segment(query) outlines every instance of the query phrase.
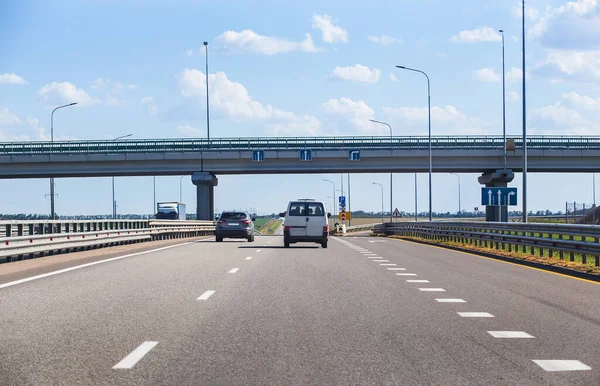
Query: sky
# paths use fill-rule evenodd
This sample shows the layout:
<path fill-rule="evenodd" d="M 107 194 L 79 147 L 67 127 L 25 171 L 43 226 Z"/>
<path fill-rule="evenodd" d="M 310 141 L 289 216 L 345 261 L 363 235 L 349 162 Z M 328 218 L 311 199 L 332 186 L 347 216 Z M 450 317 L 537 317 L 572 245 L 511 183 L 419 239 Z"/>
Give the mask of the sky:
<path fill-rule="evenodd" d="M 223 137 L 350 136 L 389 136 L 388 127 L 369 122 L 370 118 L 390 123 L 396 136 L 427 135 L 427 81 L 419 74 L 395 69 L 396 64 L 421 69 L 431 77 L 432 111 L 432 135 L 502 135 L 502 58 L 500 29 L 505 30 L 506 124 L 508 136 L 522 134 L 521 10 L 519 0 L 294 1 L 88 0 L 6 1 L 0 14 L 0 142 L 50 140 L 50 113 L 55 106 L 76 101 L 77 105 L 54 113 L 55 140 L 113 139 L 130 133 L 135 139 L 154 138 L 206 137 L 206 85 L 204 41 L 208 41 L 210 121 L 211 138 Z M 600 0 L 529 0 L 526 11 L 527 130 L 530 135 L 600 135 Z M 341 175 L 272 175 L 220 176 L 215 192 L 215 209 L 252 208 L 268 213 L 282 211 L 289 200 L 308 197 L 331 203 L 332 186 L 322 179 L 334 179 L 339 190 Z M 565 202 L 594 202 L 592 174 L 528 174 L 528 209 L 564 210 Z M 73 215 L 111 213 L 111 178 L 62 178 L 56 180 L 56 213 Z M 0 180 L 0 185 L 0 213 L 49 213 L 48 179 Z M 115 182 L 118 213 L 153 213 L 154 200 L 153 177 L 116 177 Z M 351 209 L 381 211 L 381 183 L 384 187 L 384 210 L 389 211 L 389 174 L 351 174 Z M 195 188 L 188 177 L 156 177 L 156 201 L 178 201 L 180 192 L 190 211 L 195 212 Z M 433 211 L 458 211 L 458 177 L 448 174 L 433 174 Z M 414 211 L 414 174 L 394 174 L 394 207 L 402 211 Z M 462 210 L 481 206 L 478 174 L 460 174 Z M 418 175 L 418 211 L 427 211 L 427 174 Z M 520 172 L 510 186 L 521 188 Z"/>

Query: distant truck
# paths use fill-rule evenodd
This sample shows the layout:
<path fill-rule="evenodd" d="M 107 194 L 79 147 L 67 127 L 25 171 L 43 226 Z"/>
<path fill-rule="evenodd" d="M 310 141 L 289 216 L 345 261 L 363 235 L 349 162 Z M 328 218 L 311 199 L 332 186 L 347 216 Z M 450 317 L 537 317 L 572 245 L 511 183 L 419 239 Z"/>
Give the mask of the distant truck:
<path fill-rule="evenodd" d="M 156 219 L 181 220 L 186 220 L 186 206 L 184 203 L 176 202 L 161 202 L 157 204 L 157 208 Z"/>

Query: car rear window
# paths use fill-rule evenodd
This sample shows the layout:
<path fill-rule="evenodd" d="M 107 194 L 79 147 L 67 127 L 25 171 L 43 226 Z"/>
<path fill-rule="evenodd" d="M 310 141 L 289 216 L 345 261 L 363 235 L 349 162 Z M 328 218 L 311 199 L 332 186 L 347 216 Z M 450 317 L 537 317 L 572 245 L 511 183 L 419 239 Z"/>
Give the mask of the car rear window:
<path fill-rule="evenodd" d="M 233 212 L 226 212 L 221 215 L 221 219 L 226 220 L 242 220 L 247 218 L 247 217 L 245 213 Z"/>
<path fill-rule="evenodd" d="M 289 215 L 292 216 L 305 216 L 306 214 L 305 210 L 306 208 L 306 203 L 304 202 L 292 202 L 290 206 Z"/>
<path fill-rule="evenodd" d="M 325 214 L 324 208 L 322 204 L 320 203 L 307 203 L 308 211 L 307 215 L 310 216 L 324 216 Z"/>

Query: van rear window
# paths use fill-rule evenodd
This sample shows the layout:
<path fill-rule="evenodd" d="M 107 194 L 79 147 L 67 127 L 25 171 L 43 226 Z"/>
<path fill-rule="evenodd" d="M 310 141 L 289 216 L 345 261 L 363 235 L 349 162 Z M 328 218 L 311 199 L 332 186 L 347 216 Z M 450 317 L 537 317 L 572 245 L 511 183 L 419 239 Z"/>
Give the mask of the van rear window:
<path fill-rule="evenodd" d="M 325 216 L 325 211 L 322 203 L 292 202 L 290 206 L 289 216 Z"/>
<path fill-rule="evenodd" d="M 292 216 L 306 216 L 306 203 L 304 202 L 292 202 L 290 206 L 289 215 Z"/>
<path fill-rule="evenodd" d="M 320 203 L 309 203 L 307 204 L 308 216 L 315 216 L 320 217 L 325 215 L 324 206 Z"/>

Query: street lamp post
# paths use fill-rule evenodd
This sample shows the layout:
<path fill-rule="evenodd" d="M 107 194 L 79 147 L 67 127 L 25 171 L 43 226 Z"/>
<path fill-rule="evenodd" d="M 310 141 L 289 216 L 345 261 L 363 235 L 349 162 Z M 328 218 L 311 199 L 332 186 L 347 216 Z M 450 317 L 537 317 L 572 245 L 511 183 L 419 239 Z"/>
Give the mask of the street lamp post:
<path fill-rule="evenodd" d="M 393 173 L 390 173 L 390 223 L 393 222 L 393 212 L 392 214 L 393 208 Z M 387 125 L 390 131 L 390 139 L 394 138 L 393 137 L 393 133 L 392 128 L 389 124 L 384 122 L 371 119 L 369 121 L 380 124 Z"/>
<path fill-rule="evenodd" d="M 431 111 L 430 80 L 427 74 L 423 71 L 403 66 L 395 66 L 398 68 L 423 74 L 427 78 L 428 101 L 428 130 L 429 164 L 429 221 L 432 221 L 432 153 L 431 130 Z"/>
<path fill-rule="evenodd" d="M 417 174 L 416 172 L 414 176 L 415 180 L 414 182 L 415 188 L 415 222 L 419 221 L 418 220 L 418 213 L 417 208 L 418 210 L 418 205 L 417 198 L 418 200 L 417 193 Z"/>
<path fill-rule="evenodd" d="M 383 185 L 379 183 L 373 182 L 374 185 L 379 185 L 381 188 L 381 193 L 382 197 L 381 202 L 381 207 L 382 225 L 384 222 L 384 201 L 383 194 L 384 188 L 383 190 Z"/>
<path fill-rule="evenodd" d="M 454 173 L 450 173 L 458 178 L 458 215 L 460 219 L 461 217 L 461 186 L 460 177 L 458 174 Z"/>
<path fill-rule="evenodd" d="M 115 190 L 115 178 L 116 177 L 112 176 L 112 218 L 116 220 L 116 209 Z M 113 139 L 113 142 L 118 140 L 132 136 L 134 134 L 126 134 L 128 135 L 121 136 Z"/>
<path fill-rule="evenodd" d="M 498 30 L 501 34 L 502 38 L 502 66 L 503 98 L 503 165 L 504 171 L 506 171 L 507 163 L 506 135 L 506 93 L 505 88 L 506 84 L 505 79 L 505 47 L 504 34 L 504 30 Z"/>
<path fill-rule="evenodd" d="M 522 222 L 526 224 L 528 220 L 527 217 L 527 143 L 526 120 L 526 70 L 525 45 L 526 47 L 525 38 L 525 0 L 522 0 L 522 110 L 523 150 L 523 160 L 522 189 L 522 206 L 523 210 L 522 215 Z"/>
<path fill-rule="evenodd" d="M 336 190 L 335 186 L 335 182 L 327 179 L 323 179 L 323 181 L 327 182 L 332 183 L 333 187 L 332 189 L 333 195 L 332 206 L 331 211 L 334 212 L 335 212 L 335 194 Z M 332 212 L 332 217 L 333 215 L 333 213 Z"/>
<path fill-rule="evenodd" d="M 51 210 L 51 219 L 55 221 L 55 192 L 54 177 L 50 177 L 50 188 Z M 59 109 L 67 107 L 76 105 L 77 103 L 78 102 L 74 102 L 69 104 L 59 106 L 53 109 L 51 113 L 51 142 L 52 144 L 54 140 L 53 129 L 53 116 L 55 111 Z"/>
<path fill-rule="evenodd" d="M 206 99 L 207 99 L 206 103 L 207 113 L 206 111 L 207 119 L 207 139 L 210 140 L 210 136 L 209 115 L 209 83 L 208 62 L 208 42 L 204 41 L 206 42 L 203 43 L 205 47 L 205 65 L 206 71 L 205 76 L 206 74 Z"/>

